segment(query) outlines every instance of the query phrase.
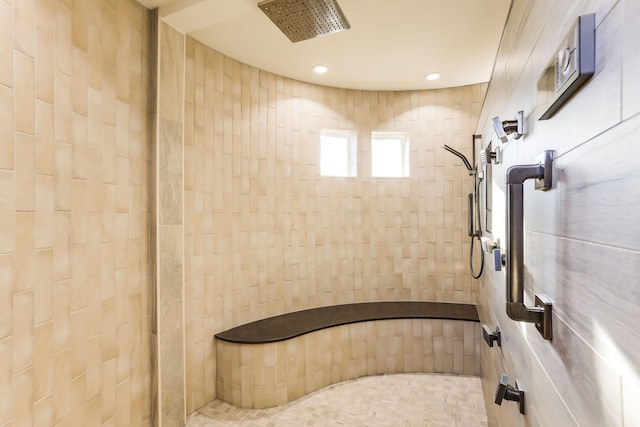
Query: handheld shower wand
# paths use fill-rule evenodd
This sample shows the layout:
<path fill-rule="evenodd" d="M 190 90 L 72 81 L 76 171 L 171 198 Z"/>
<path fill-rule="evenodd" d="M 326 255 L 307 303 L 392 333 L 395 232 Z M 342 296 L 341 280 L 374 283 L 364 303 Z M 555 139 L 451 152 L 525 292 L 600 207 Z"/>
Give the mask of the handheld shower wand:
<path fill-rule="evenodd" d="M 442 147 L 462 160 L 470 175 L 474 175 L 477 177 L 474 181 L 474 193 L 469 193 L 468 224 L 468 234 L 471 238 L 471 244 L 469 257 L 470 269 L 470 273 L 473 278 L 478 279 L 482 275 L 484 266 L 484 250 L 480 252 L 481 263 L 479 272 L 475 274 L 473 263 L 473 259 L 474 243 L 475 239 L 480 240 L 482 234 L 480 214 L 479 191 L 482 178 L 464 155 L 448 145 Z M 473 135 L 473 147 L 475 152 L 475 139 L 480 137 L 477 135 Z M 476 214 L 476 223 L 474 220 L 474 210 Z M 475 210 L 474 207 L 474 199 L 475 201 Z"/>

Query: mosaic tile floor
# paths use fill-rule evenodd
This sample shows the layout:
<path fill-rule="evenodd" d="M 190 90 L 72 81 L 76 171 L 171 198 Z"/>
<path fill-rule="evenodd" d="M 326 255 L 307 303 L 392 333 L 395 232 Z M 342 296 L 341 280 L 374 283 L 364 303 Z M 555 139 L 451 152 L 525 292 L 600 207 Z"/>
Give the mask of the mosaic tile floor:
<path fill-rule="evenodd" d="M 249 426 L 296 426 L 381 426 L 488 427 L 481 386 L 480 378 L 433 374 L 395 374 L 361 378 L 328 386 L 288 404 L 275 408 L 246 410 L 234 407 L 218 400 L 213 401 L 190 416 L 186 427 Z"/>

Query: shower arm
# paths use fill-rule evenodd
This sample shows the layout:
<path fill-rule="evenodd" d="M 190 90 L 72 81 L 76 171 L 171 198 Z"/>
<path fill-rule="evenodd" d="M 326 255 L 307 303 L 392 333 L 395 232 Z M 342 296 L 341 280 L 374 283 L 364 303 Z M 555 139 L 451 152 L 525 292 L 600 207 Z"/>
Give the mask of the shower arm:
<path fill-rule="evenodd" d="M 506 247 L 507 254 L 506 271 L 506 311 L 509 317 L 514 320 L 535 323 L 537 330 L 548 340 L 552 340 L 551 303 L 542 295 L 535 295 L 535 307 L 527 307 L 524 303 L 524 235 L 523 182 L 529 179 L 536 179 L 536 190 L 546 190 L 551 189 L 552 181 L 552 169 L 553 151 L 548 150 L 544 152 L 543 162 L 538 164 L 513 166 L 506 172 L 506 184 L 507 188 L 506 201 L 506 214 L 507 224 Z"/>
<path fill-rule="evenodd" d="M 475 170 L 471 165 L 466 157 L 461 153 L 449 146 L 445 144 L 443 147 L 445 150 L 453 154 L 461 159 L 469 172 L 471 174 L 475 173 Z"/>

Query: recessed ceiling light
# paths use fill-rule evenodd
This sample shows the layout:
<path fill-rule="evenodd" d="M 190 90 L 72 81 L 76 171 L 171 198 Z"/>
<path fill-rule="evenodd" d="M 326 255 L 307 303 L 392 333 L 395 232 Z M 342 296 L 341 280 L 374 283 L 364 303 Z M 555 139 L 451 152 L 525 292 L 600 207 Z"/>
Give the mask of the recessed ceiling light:
<path fill-rule="evenodd" d="M 439 79 L 441 75 L 437 72 L 433 72 L 435 73 L 431 73 L 425 76 L 426 80 L 432 81 L 435 80 Z"/>
<path fill-rule="evenodd" d="M 328 72 L 328 66 L 320 64 L 318 65 L 316 65 L 312 68 L 315 73 L 319 74 L 323 74 L 327 72 Z"/>

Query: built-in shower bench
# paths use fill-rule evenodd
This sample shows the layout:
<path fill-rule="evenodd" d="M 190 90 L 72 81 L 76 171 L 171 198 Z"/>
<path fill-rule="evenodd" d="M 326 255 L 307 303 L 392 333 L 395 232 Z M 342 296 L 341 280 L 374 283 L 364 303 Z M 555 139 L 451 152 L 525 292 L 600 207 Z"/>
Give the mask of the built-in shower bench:
<path fill-rule="evenodd" d="M 390 373 L 438 373 L 479 375 L 480 328 L 476 306 L 471 304 L 431 302 L 400 301 L 396 302 L 373 302 L 338 305 L 315 308 L 278 315 L 238 326 L 215 335 L 217 398 L 242 408 L 263 408 L 284 404 L 330 384 L 367 375 Z"/>

